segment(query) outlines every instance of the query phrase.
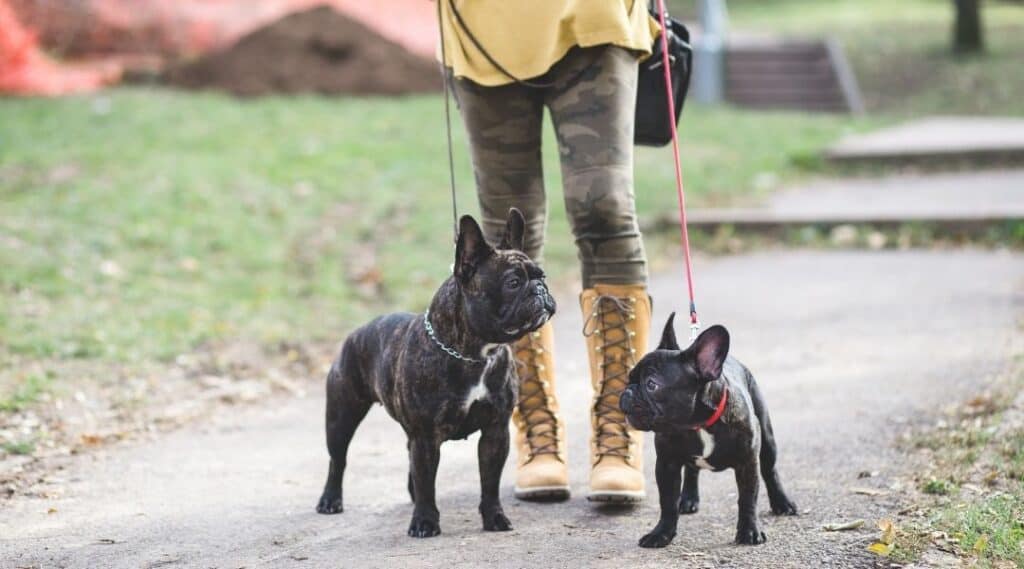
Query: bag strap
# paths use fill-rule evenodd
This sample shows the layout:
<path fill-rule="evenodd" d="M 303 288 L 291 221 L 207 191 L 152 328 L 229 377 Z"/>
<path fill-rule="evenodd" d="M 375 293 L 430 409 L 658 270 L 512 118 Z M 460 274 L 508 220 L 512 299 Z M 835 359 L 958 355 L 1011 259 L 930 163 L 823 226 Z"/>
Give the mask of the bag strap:
<path fill-rule="evenodd" d="M 460 14 L 456 8 L 453 0 L 448 0 L 448 5 L 451 12 L 454 16 L 457 23 L 476 48 L 494 68 L 517 84 L 532 88 L 545 89 L 553 87 L 556 83 L 541 83 L 520 79 L 514 75 L 498 62 L 493 57 L 483 46 L 476 36 L 471 32 Z"/>
<path fill-rule="evenodd" d="M 502 74 L 515 83 L 526 87 L 540 89 L 546 89 L 555 87 L 557 82 L 542 83 L 519 78 L 511 73 L 502 65 L 486 50 L 478 39 L 469 29 L 461 15 L 455 7 L 454 0 L 448 0 L 448 5 L 451 12 L 454 16 L 458 25 L 470 40 L 474 46 L 485 58 L 490 64 Z M 594 61 L 591 61 L 572 77 L 573 80 L 580 76 L 594 65 Z"/>

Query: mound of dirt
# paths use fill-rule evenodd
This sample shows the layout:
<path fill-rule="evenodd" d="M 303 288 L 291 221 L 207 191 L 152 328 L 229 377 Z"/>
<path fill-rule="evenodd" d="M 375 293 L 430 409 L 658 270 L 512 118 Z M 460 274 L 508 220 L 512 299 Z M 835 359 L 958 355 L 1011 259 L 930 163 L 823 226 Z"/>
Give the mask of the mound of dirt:
<path fill-rule="evenodd" d="M 405 48 L 388 40 L 361 24 L 325 5 L 286 16 L 239 39 L 235 44 L 194 61 L 174 66 L 165 73 L 165 80 L 172 85 L 189 89 L 220 89 L 241 96 L 301 93 L 376 95 L 392 95 L 440 90 L 441 84 L 437 64 L 408 52 Z"/>

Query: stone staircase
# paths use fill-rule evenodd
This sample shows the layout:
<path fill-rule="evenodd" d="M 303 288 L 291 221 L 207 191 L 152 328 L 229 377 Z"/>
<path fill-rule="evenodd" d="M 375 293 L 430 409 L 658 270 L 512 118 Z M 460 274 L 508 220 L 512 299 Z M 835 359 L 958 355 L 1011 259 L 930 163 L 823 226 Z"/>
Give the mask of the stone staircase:
<path fill-rule="evenodd" d="M 731 38 L 726 53 L 725 97 L 728 102 L 737 106 L 764 109 L 782 109 L 820 112 L 863 113 L 863 105 L 855 78 L 838 43 L 833 40 L 800 40 L 769 38 Z"/>

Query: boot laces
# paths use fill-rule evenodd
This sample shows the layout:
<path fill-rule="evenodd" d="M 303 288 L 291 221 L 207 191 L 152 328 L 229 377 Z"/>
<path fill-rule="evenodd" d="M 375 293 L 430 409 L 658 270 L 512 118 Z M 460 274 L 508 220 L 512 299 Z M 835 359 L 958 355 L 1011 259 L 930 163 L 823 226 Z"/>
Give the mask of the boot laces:
<path fill-rule="evenodd" d="M 602 341 L 596 349 L 601 352 L 602 358 L 600 365 L 602 371 L 600 384 L 593 408 L 596 419 L 595 435 L 597 463 L 605 456 L 616 456 L 628 459 L 632 458 L 630 454 L 631 433 L 627 427 L 624 414 L 619 407 L 620 396 L 628 385 L 628 373 L 635 364 L 634 332 L 629 325 L 635 318 L 635 297 L 621 298 L 609 295 L 600 295 L 595 300 L 593 309 L 584 324 L 583 332 L 584 336 L 598 335 Z"/>
<path fill-rule="evenodd" d="M 529 334 L 519 343 L 515 354 L 520 383 L 520 392 L 518 404 L 520 419 L 524 426 L 526 438 L 530 451 L 528 462 L 543 454 L 553 454 L 560 460 L 558 445 L 558 420 L 549 405 L 549 395 L 546 388 L 547 384 L 541 377 L 541 366 L 536 359 L 544 350 L 533 334 Z M 530 404 L 533 399 L 540 399 L 540 404 Z"/>

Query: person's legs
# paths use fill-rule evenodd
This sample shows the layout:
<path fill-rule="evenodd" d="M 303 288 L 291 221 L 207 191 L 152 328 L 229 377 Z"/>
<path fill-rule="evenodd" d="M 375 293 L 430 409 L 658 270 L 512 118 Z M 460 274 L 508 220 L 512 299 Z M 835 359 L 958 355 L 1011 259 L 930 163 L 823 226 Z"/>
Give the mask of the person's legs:
<path fill-rule="evenodd" d="M 635 211 L 633 180 L 634 120 L 636 99 L 637 63 L 635 56 L 626 50 L 611 45 L 573 50 L 554 71 L 570 80 L 566 85 L 555 84 L 546 97 L 558 139 L 566 209 L 578 247 L 584 289 L 598 284 L 634 285 L 647 283 L 646 258 Z"/>
<path fill-rule="evenodd" d="M 490 87 L 481 86 L 465 79 L 454 79 L 454 94 L 468 134 L 484 233 L 489 242 L 497 244 L 505 228 L 509 207 L 519 208 L 526 219 L 525 252 L 538 263 L 542 254 L 547 215 L 541 156 L 541 134 L 544 103 L 538 93 L 531 89 L 517 85 Z"/>
<path fill-rule="evenodd" d="M 590 499 L 594 501 L 635 502 L 645 497 L 640 434 L 628 426 L 618 404 L 620 395 L 628 383 L 628 373 L 646 349 L 651 307 L 646 288 L 646 259 L 635 210 L 633 184 L 633 141 L 637 75 L 637 60 L 632 53 L 617 47 L 605 46 L 576 50 L 556 68 L 556 84 L 546 95 L 559 143 L 566 208 L 577 243 L 584 289 L 581 299 L 595 399 L 592 412 Z"/>
<path fill-rule="evenodd" d="M 508 209 L 514 206 L 522 211 L 526 219 L 525 252 L 536 261 L 541 261 L 546 221 L 546 206 L 541 163 L 542 94 L 536 90 L 521 86 L 483 87 L 466 80 L 455 80 L 455 93 L 469 136 L 484 230 L 489 242 L 498 243 L 505 228 Z M 516 496 L 522 499 L 565 499 L 570 497 L 563 430 L 554 389 L 553 330 L 549 322 L 540 330 L 516 342 L 514 349 L 520 381 L 520 396 L 512 419 L 517 428 L 516 445 L 518 465 L 515 489 Z"/>

